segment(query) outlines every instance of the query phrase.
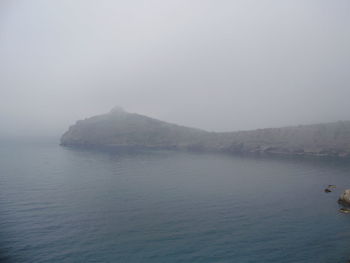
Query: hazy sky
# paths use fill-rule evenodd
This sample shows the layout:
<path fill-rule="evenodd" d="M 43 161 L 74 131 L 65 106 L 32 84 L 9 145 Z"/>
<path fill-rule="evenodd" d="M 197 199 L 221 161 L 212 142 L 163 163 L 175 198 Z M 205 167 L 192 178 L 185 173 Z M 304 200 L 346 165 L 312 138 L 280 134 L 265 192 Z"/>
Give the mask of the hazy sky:
<path fill-rule="evenodd" d="M 333 121 L 350 119 L 350 0 L 150 0 L 146 1 L 128 0 L 121 1 L 111 0 L 0 0 L 0 135 L 38 134 L 57 135 L 65 131 L 67 127 L 79 119 L 109 111 L 114 105 L 119 105 L 132 112 L 136 112 L 179 124 L 219 131 L 238 130 Z"/>

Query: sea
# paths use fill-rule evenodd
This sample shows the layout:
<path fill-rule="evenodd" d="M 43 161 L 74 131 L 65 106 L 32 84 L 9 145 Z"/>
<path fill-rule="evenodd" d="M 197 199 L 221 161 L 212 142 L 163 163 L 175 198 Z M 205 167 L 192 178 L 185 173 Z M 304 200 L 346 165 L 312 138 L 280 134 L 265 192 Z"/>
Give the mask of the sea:
<path fill-rule="evenodd" d="M 32 263 L 79 262 L 171 263 L 175 262 L 204 263 L 225 262 L 244 263 L 344 263 L 350 259 L 350 214 L 340 213 L 337 199 L 343 190 L 350 187 L 350 164 L 349 160 L 310 158 L 239 156 L 225 154 L 153 150 L 112 150 L 108 151 L 60 147 L 57 141 L 44 142 L 0 142 L 0 262 Z M 325 193 L 324 189 L 330 184 L 338 186 L 330 193 Z"/>

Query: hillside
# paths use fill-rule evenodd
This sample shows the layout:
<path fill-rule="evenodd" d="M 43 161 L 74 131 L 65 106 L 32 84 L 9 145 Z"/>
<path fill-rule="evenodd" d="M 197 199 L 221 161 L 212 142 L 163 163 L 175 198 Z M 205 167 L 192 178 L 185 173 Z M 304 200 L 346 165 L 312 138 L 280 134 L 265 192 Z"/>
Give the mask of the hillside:
<path fill-rule="evenodd" d="M 208 132 L 203 130 L 172 124 L 134 113 L 129 113 L 117 108 L 108 113 L 78 121 L 61 137 L 61 146 L 107 147 L 131 147 L 192 150 L 225 152 L 247 154 L 275 154 L 304 155 L 350 157 L 350 121 L 331 123 L 279 128 L 260 129 L 249 131 L 228 132 L 224 133 Z"/>

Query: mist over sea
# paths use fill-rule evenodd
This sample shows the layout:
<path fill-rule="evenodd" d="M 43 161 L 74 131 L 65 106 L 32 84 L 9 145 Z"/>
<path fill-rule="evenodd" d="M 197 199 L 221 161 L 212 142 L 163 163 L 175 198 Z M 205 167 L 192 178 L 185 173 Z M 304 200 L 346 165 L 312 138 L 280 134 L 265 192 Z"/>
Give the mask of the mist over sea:
<path fill-rule="evenodd" d="M 338 197 L 348 188 L 342 198 L 350 201 L 350 0 L 223 0 L 151 0 L 147 1 L 83 0 L 38 0 L 22 1 L 0 0 L 0 263 L 343 263 L 350 262 L 350 212 L 350 208 L 339 211 Z"/>
<path fill-rule="evenodd" d="M 339 213 L 336 201 L 341 191 L 350 186 L 350 165 L 347 161 L 294 158 L 251 158 L 220 154 L 197 154 L 186 152 L 156 151 L 141 151 L 103 152 L 59 147 L 56 142 L 14 143 L 9 142 L 0 144 L 0 262 L 131 262 L 235 262 L 239 263 L 258 262 L 329 263 L 346 262 L 350 257 L 350 216 Z M 339 186 L 334 192 L 327 194 L 322 191 L 329 183 Z"/>

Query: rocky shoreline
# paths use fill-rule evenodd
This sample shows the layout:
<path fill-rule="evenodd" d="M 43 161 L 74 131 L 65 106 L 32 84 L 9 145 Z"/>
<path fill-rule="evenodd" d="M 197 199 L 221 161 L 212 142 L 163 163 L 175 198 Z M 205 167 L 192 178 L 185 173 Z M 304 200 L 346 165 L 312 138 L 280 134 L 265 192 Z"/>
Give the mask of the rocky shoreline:
<path fill-rule="evenodd" d="M 106 114 L 96 116 L 79 121 L 68 130 L 61 138 L 61 145 L 75 147 L 98 148 L 124 148 L 182 150 L 210 152 L 221 152 L 248 155 L 273 155 L 327 157 L 350 158 L 350 121 L 344 121 L 331 123 L 278 128 L 261 129 L 250 131 L 224 132 L 208 132 L 203 130 L 172 124 L 134 113 L 129 113 L 117 108 Z"/>

